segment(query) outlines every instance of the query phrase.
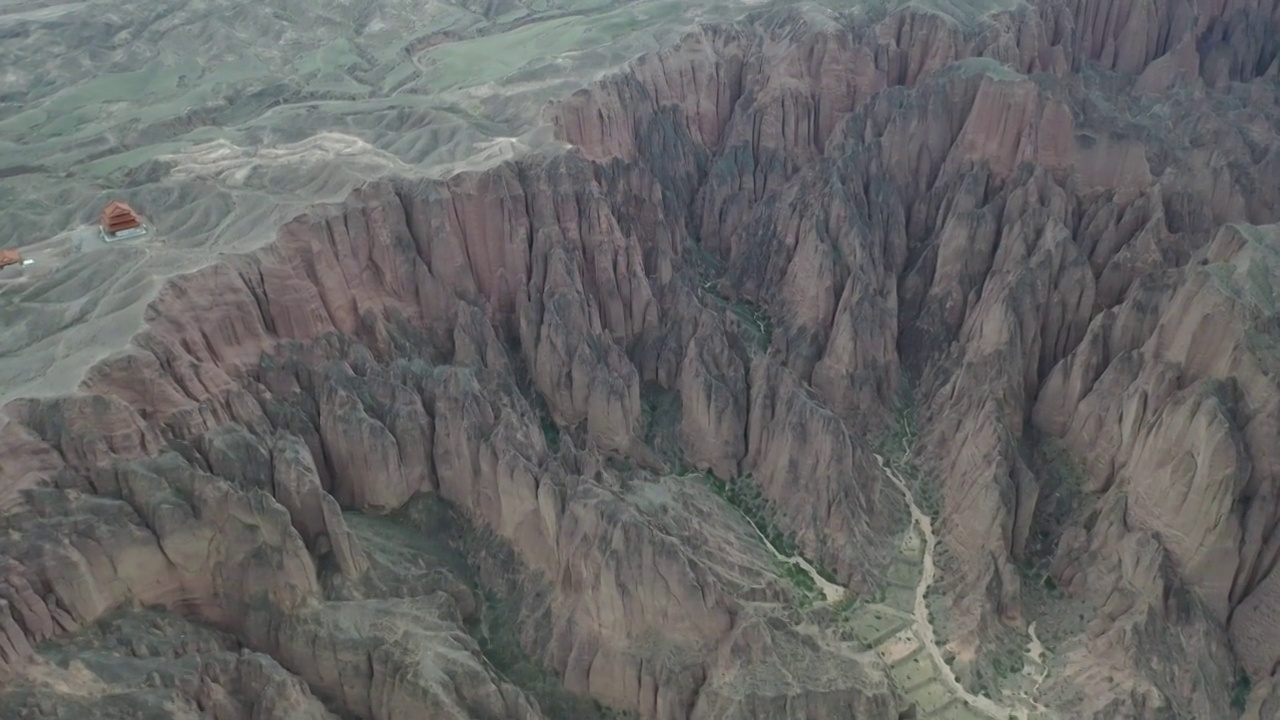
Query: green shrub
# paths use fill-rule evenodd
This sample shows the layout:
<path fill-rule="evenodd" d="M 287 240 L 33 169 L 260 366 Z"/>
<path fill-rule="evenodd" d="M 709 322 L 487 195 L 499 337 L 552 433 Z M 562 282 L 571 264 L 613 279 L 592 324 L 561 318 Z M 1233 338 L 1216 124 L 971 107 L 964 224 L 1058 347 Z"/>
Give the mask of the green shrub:
<path fill-rule="evenodd" d="M 1231 694 L 1231 702 L 1232 708 L 1238 712 L 1243 712 L 1247 704 L 1248 698 L 1252 689 L 1251 684 L 1251 680 L 1247 674 L 1240 670 L 1237 676 L 1236 680 L 1232 687 Z"/>
<path fill-rule="evenodd" d="M 770 504 L 748 475 L 731 481 L 723 481 L 710 472 L 703 472 L 698 475 L 714 492 L 749 520 L 772 547 L 785 557 L 802 557 L 794 541 L 770 522 Z M 798 562 L 782 561 L 779 575 L 790 582 L 799 591 L 801 603 L 806 606 L 819 596 L 817 585 L 812 576 Z M 821 578 L 833 583 L 838 582 L 833 573 L 805 558 Z"/>
<path fill-rule="evenodd" d="M 554 454 L 559 451 L 560 443 L 560 429 L 548 415 L 544 414 L 540 417 L 541 423 L 541 427 L 548 450 Z"/>

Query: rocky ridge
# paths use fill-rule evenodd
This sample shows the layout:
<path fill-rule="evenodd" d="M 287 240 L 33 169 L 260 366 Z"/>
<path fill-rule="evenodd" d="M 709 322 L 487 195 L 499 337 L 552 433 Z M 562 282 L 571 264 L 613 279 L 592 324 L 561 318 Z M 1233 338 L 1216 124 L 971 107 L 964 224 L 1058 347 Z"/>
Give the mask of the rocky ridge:
<path fill-rule="evenodd" d="M 161 700 L 239 716 L 327 717 L 542 717 L 539 703 L 495 668 L 465 628 L 484 612 L 474 589 L 441 568 L 388 567 L 344 511 L 391 512 L 422 493 L 438 497 L 513 549 L 535 592 L 521 610 L 521 644 L 573 691 L 646 717 L 894 717 L 909 704 L 878 658 L 834 637 L 809 637 L 767 555 L 687 472 L 696 469 L 758 488 L 777 526 L 859 597 L 882 593 L 908 514 L 868 446 L 910 384 L 922 414 L 921 457 L 941 496 L 939 533 L 955 578 L 949 646 L 961 675 L 977 673 L 990 640 L 1027 622 L 1023 567 L 1041 562 L 1060 589 L 1095 608 L 1089 628 L 1062 638 L 1041 702 L 1102 717 L 1217 717 L 1228 710 L 1238 665 L 1256 687 L 1249 712 L 1266 713 L 1273 667 L 1276 462 L 1275 294 L 1276 33 L 1280 7 L 1272 2 L 1056 3 L 995 13 L 974 29 L 935 12 L 900 12 L 859 24 L 816 9 L 761 13 L 738 26 L 699 28 L 682 43 L 552 107 L 549 116 L 573 152 L 525 159 L 432 184 L 383 181 L 283 228 L 275 245 L 177 280 L 160 292 L 132 349 L 93 368 L 76 396 L 11 403 L 0 436 L 5 527 L 0 654 L 22 713 L 62 712 L 75 663 L 30 664 L 37 648 L 72 632 L 81 643 L 119 608 L 157 605 L 219 629 L 196 669 L 153 684 Z M 1028 428 L 1060 440 L 1088 471 L 1063 519 L 1043 512 L 1063 493 L 1030 468 Z M 661 392 L 679 397 L 670 446 L 653 442 Z M 776 682 L 780 666 L 831 667 L 808 682 Z"/>

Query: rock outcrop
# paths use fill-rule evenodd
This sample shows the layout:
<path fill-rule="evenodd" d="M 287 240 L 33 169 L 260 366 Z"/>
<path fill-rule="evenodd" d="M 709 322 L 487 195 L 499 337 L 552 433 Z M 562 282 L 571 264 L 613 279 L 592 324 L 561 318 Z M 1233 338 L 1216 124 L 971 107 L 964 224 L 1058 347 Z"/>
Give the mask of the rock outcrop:
<path fill-rule="evenodd" d="M 996 622 L 1023 623 L 1019 584 L 1039 500 L 1058 489 L 1042 486 L 1021 455 L 1027 421 L 1060 438 L 1092 467 L 1116 463 L 1098 432 L 1162 438 L 1134 448 L 1150 466 L 1135 469 L 1159 503 L 1146 516 L 1162 518 L 1149 550 L 1173 563 L 1158 574 L 1163 584 L 1136 593 L 1159 602 L 1173 591 L 1194 607 L 1162 609 L 1148 621 L 1188 632 L 1182 646 L 1212 678 L 1191 703 L 1184 669 L 1144 668 L 1154 683 L 1113 705 L 1108 693 L 1096 712 L 1144 715 L 1163 707 L 1190 717 L 1215 713 L 1233 684 L 1229 646 L 1245 661 L 1257 641 L 1223 626 L 1265 622 L 1267 600 L 1239 604 L 1254 582 L 1240 577 L 1270 566 L 1244 549 L 1240 502 L 1252 504 L 1260 450 L 1270 426 L 1237 406 L 1267 404 L 1276 391 L 1259 368 L 1222 360 L 1214 381 L 1184 390 L 1180 420 L 1153 415 L 1152 381 L 1174 390 L 1194 383 L 1183 369 L 1150 370 L 1141 394 L 1146 414 L 1078 410 L 1094 380 L 1130 346 L 1136 350 L 1159 322 L 1159 300 L 1184 282 L 1166 271 L 1192 263 L 1222 222 L 1272 223 L 1276 216 L 1258 200 L 1275 195 L 1206 153 L 1210 134 L 1266 174 L 1274 153 L 1256 150 L 1275 98 L 1259 85 L 1231 85 L 1275 74 L 1275 43 L 1241 32 L 1237 51 L 1222 43 L 1226 26 L 1277 27 L 1275 4 L 1130 9 L 1087 3 L 1008 14 L 977 39 L 959 36 L 938 16 L 895 15 L 853 41 L 838 20 L 812 15 L 780 25 L 760 46 L 738 34 L 702 34 L 658 63 L 640 63 L 633 83 L 572 99 L 561 116 L 564 135 L 588 156 L 645 164 L 646 126 L 674 105 L 694 148 L 676 154 L 708 159 L 707 179 L 695 197 L 700 243 L 727 261 L 727 293 L 765 306 L 777 324 L 772 349 L 854 428 L 860 415 L 883 416 L 903 365 L 920 373 L 926 415 L 925 450 L 943 482 L 945 540 L 967 583 L 958 615 L 967 636 Z M 1142 92 L 1123 109 L 1102 107 L 1076 74 L 1088 66 L 1117 71 L 1104 82 Z M 1234 131 L 1193 109 L 1196 103 L 1234 102 L 1227 97 L 1256 98 L 1256 105 L 1236 113 Z M 1079 596 L 1109 597 L 1107 579 L 1086 592 L 1063 558 L 1075 541 L 1064 537 L 1053 574 Z M 1137 652 L 1116 640 L 1092 643 L 1098 657 L 1121 651 L 1120 666 L 1142 665 Z M 1176 317 L 1203 315 L 1213 302 L 1183 287 Z M 1192 447 L 1180 480 L 1162 469 L 1172 448 Z M 1183 329 L 1186 346 L 1230 347 L 1233 343 Z M 1244 327 L 1230 313 L 1205 323 L 1221 333 Z M 1115 380 L 1093 401 L 1113 403 L 1129 380 Z M 1174 78 L 1212 88 L 1196 97 L 1174 90 Z M 1257 343 L 1274 331 L 1264 317 L 1248 331 Z M 710 110 L 705 97 L 733 98 L 733 111 Z M 1269 676 L 1274 660 L 1257 660 L 1249 671 L 1256 678 Z M 1136 570 L 1117 568 L 1102 575 L 1137 583 Z M 1157 125 L 1131 121 L 1138 107 L 1151 108 Z M 1050 417 L 1049 406 L 1080 419 L 1077 426 Z M 1257 270 L 1255 281 L 1269 288 L 1274 269 Z M 1206 474 L 1227 477 L 1205 496 Z M 1151 366 L 1128 358 L 1129 377 Z M 714 66 L 704 61 L 707 44 L 718 44 Z M 1159 646 L 1166 631 L 1150 628 L 1148 641 Z M 1113 625 L 1117 611 L 1104 611 L 1098 627 Z M 1127 515 L 1135 523 L 1134 499 L 1126 488 Z M 632 133 L 632 145 L 616 139 L 619 128 Z"/>
<path fill-rule="evenodd" d="M 458 281 L 458 268 L 434 268 L 420 257 L 415 216 L 432 214 L 407 190 L 388 185 L 366 191 L 337 219 L 298 220 L 271 249 L 176 281 L 153 305 L 153 322 L 129 352 L 94 369 L 79 397 L 11 405 L 11 444 L 47 461 L 17 468 L 27 490 L 15 491 L 13 518 L 27 518 L 33 532 L 55 532 L 49 523 L 79 523 L 95 533 L 90 546 L 68 539 L 13 554 L 11 582 L 36 588 L 8 628 L 7 670 L 17 679 L 39 642 L 88 625 L 129 604 L 158 605 L 211 623 L 277 659 L 319 695 L 359 717 L 541 717 L 536 702 L 495 674 L 463 628 L 478 611 L 468 593 L 370 580 L 372 558 L 344 520 L 343 508 L 375 513 L 393 510 L 422 492 L 438 496 L 515 548 L 526 571 L 551 583 L 551 604 L 538 610 L 527 649 L 561 675 L 566 688 L 653 717 L 686 717 L 704 682 L 725 682 L 721 646 L 735 642 L 734 627 L 757 613 L 741 603 L 761 593 L 773 604 L 790 596 L 761 546 L 747 566 L 719 567 L 750 528 L 726 520 L 723 508 L 705 488 L 681 502 L 654 499 L 656 480 L 609 468 L 609 455 L 645 456 L 638 434 L 640 373 L 627 350 L 662 343 L 655 302 L 634 248 L 609 257 L 583 243 L 617 227 L 603 207 L 541 230 L 531 246 L 504 226 L 495 237 L 533 253 L 525 288 L 443 286 L 432 272 Z M 803 702 L 830 714 L 853 708 L 897 708 L 899 701 L 873 657 L 856 653 L 841 661 L 851 670 Z M 718 381 L 749 360 L 724 323 L 707 316 L 705 329 L 682 341 L 693 350 L 700 335 L 725 369 L 677 360 L 686 374 Z M 833 417 L 811 438 L 836 438 L 844 447 L 833 468 L 843 486 L 830 511 L 857 523 L 859 507 L 841 507 L 839 497 L 877 498 L 878 482 L 851 474 L 851 439 Z M 554 186 L 582 161 L 567 158 L 526 167 L 530 203 L 568 203 L 548 212 L 561 217 L 583 191 L 564 194 Z M 801 642 L 790 622 L 762 625 L 767 644 L 787 648 Z M 764 708 L 810 692 L 803 686 L 780 686 L 759 696 Z M 805 542 L 816 547 L 843 535 L 837 527 L 805 529 Z M 652 526 L 658 505 L 681 521 L 664 533 Z M 701 534 L 673 541 L 693 523 L 686 513 L 702 505 Z M 559 451 L 550 450 L 545 427 L 562 427 Z M 747 458 L 741 444 L 727 448 L 732 470 Z M 198 320 L 187 320 L 175 303 L 205 307 Z M 783 651 L 765 651 L 758 662 L 781 668 Z M 705 388 L 671 376 L 696 400 Z M 850 569 L 858 552 L 846 539 L 841 551 Z M 479 201 L 463 185 L 453 206 Z M 691 413 L 689 423 L 724 421 Z M 703 437 L 695 431 L 684 434 L 691 447 Z M 502 336 L 523 350 L 514 358 Z M 528 397 L 548 407 L 541 418 Z"/>
<path fill-rule="evenodd" d="M 284 226 L 273 244 L 168 282 L 129 349 L 94 366 L 75 395 L 10 403 L 1 430 L 0 665 L 10 705 L 39 718 L 79 704 L 64 689 L 75 682 L 133 686 L 131 678 L 60 657 L 54 649 L 151 659 L 160 650 L 98 650 L 94 634 L 156 606 L 181 617 L 206 644 L 163 649 L 177 664 L 118 701 L 233 717 L 331 717 L 321 702 L 349 717 L 544 718 L 535 688 L 500 669 L 476 638 L 491 616 L 486 594 L 456 568 L 403 562 L 399 541 L 354 526 L 428 496 L 449 504 L 488 542 L 465 561 L 483 567 L 499 545 L 513 551 L 518 645 L 566 689 L 647 718 L 895 717 L 910 705 L 874 654 L 816 625 L 752 526 L 686 469 L 755 488 L 775 530 L 861 598 L 885 593 L 908 512 L 871 453 L 908 389 L 924 420 L 916 455 L 940 496 L 940 534 L 952 580 L 949 649 L 980 648 L 1032 619 L 1024 569 L 1042 560 L 1056 586 L 1094 609 L 1089 627 L 1063 637 L 1045 693 L 1087 717 L 1219 717 L 1240 669 L 1258 686 L 1253 709 L 1271 707 L 1280 614 L 1276 573 L 1280 412 L 1276 278 L 1280 267 L 1276 136 L 1280 5 L 1272 0 L 1132 4 L 1094 0 L 1000 10 L 971 25 L 937 11 L 854 18 L 812 8 L 765 13 L 733 26 L 708 27 L 549 108 L 548 119 L 571 148 L 429 183 L 385 179 Z M 1066 491 L 1029 462 L 1032 431 L 1061 441 L 1086 469 L 1067 523 L 1044 526 L 1043 504 Z M 658 393 L 678 399 L 674 453 L 650 443 Z M 1037 558 L 1036 536 L 1052 533 L 1052 558 Z"/>

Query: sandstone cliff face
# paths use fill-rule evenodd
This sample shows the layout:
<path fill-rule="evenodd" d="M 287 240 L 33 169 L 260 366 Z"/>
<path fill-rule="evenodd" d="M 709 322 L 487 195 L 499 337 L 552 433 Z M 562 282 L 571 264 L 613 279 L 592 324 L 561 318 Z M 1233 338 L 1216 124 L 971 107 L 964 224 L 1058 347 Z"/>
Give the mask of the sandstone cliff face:
<path fill-rule="evenodd" d="M 1166 589 L 1139 592 L 1157 599 L 1185 586 L 1196 609 L 1161 608 L 1147 622 L 1187 628 L 1186 649 L 1214 678 L 1193 707 L 1178 668 L 1148 668 L 1156 683 L 1096 712 L 1213 714 L 1230 682 L 1228 644 L 1250 665 L 1241 632 L 1226 640 L 1218 627 L 1264 621 L 1266 600 L 1239 605 L 1251 582 L 1240 577 L 1267 566 L 1243 540 L 1240 498 L 1249 497 L 1271 423 L 1238 416 L 1240 403 L 1268 405 L 1277 393 L 1260 368 L 1237 361 L 1216 360 L 1218 382 L 1196 384 L 1181 367 L 1160 376 L 1149 360 L 1124 359 L 1130 376 L 1143 375 L 1143 416 L 1093 409 L 1087 388 L 1128 349 L 1137 350 L 1161 321 L 1160 305 L 1187 281 L 1164 270 L 1191 262 L 1223 221 L 1269 222 L 1276 218 L 1244 175 L 1206 154 L 1205 133 L 1241 150 L 1262 138 L 1249 124 L 1275 107 L 1269 92 L 1232 84 L 1274 73 L 1274 42 L 1244 31 L 1231 51 L 1221 43 L 1227 26 L 1275 27 L 1275 4 L 1134 6 L 1081 3 L 1001 16 L 980 39 L 961 38 L 937 18 L 897 14 L 851 44 L 837 21 L 806 17 L 756 42 L 706 33 L 635 71 L 646 101 L 609 87 L 569 102 L 559 117 L 564 134 L 590 157 L 635 159 L 664 107 L 700 108 L 682 115 L 693 149 L 678 154 L 708 159 L 707 179 L 695 197 L 698 240 L 728 261 L 726 291 L 766 306 L 778 325 L 771 346 L 847 423 L 884 411 L 903 365 L 922 371 L 928 460 L 943 474 L 945 540 L 969 580 L 960 613 L 981 628 L 988 609 L 1015 623 L 1020 621 L 1019 576 L 1039 499 L 1057 488 L 1042 487 L 1021 457 L 1024 424 L 1030 420 L 1067 444 L 1093 468 L 1117 463 L 1103 433 L 1132 438 L 1146 490 L 1125 489 L 1129 517 L 1161 518 L 1147 550 L 1173 562 L 1157 574 Z M 1191 98 L 1180 92 L 1124 105 L 1156 107 L 1161 126 L 1115 125 L 1071 72 L 1098 66 L 1127 75 L 1140 94 L 1173 91 L 1175 77 L 1258 103 L 1234 115 L 1242 125 L 1234 131 L 1191 111 Z M 690 96 L 673 98 L 694 77 L 721 80 L 698 95 L 736 100 L 720 131 L 708 131 L 712 115 Z M 633 118 L 613 126 L 634 129 L 630 146 L 589 124 L 592 117 L 616 117 L 634 105 Z M 1170 317 L 1203 316 L 1211 301 L 1187 287 Z M 1151 382 L 1182 393 L 1177 412 L 1153 413 Z M 1233 343 L 1186 329 L 1182 344 L 1224 349 Z M 806 59 L 782 82 L 761 67 L 785 65 L 774 54 Z M 1238 313 L 1225 312 L 1203 326 L 1242 334 Z M 714 74 L 685 58 L 704 53 L 707 43 L 719 43 Z M 1098 404 L 1112 403 L 1129 379 L 1094 389 Z M 1166 463 L 1171 448 L 1193 448 L 1177 471 Z M 1119 565 L 1093 576 L 1131 579 L 1138 570 Z M 1114 638 L 1094 655 L 1132 655 Z M 1256 171 L 1265 176 L 1270 152 L 1252 150 Z M 1054 575 L 1071 585 L 1073 575 L 1061 554 Z M 1257 660 L 1249 672 L 1268 676 L 1273 660 Z M 1145 495 L 1155 504 L 1136 511 L 1134 502 Z M 856 340 L 840 337 L 840 328 L 857 328 Z"/>
<path fill-rule="evenodd" d="M 170 615 L 149 611 L 139 611 L 111 617 L 72 638 L 54 644 L 47 654 L 49 660 L 26 670 L 42 682 L 8 689 L 5 710 L 12 717 L 99 717 L 113 720 L 218 717 L 238 720 L 251 718 L 336 720 L 337 716 L 326 709 L 301 680 L 292 675 L 270 656 L 239 649 L 233 637 Z"/>
<path fill-rule="evenodd" d="M 1236 660 L 1258 683 L 1257 709 L 1275 665 L 1279 399 L 1274 361 L 1277 236 L 1275 220 L 1274 82 L 1277 64 L 1278 3 L 1050 3 L 994 14 L 969 30 L 938 13 L 898 12 L 863 23 L 811 9 L 693 33 L 685 41 L 553 106 L 548 116 L 573 152 L 526 159 L 432 184 L 380 182 L 282 228 L 275 245 L 170 282 L 129 350 L 94 367 L 75 397 L 12 403 L 1 431 L 0 508 L 10 532 L 1 540 L 0 671 L 35 704 L 63 703 L 56 669 L 29 670 L 37 648 L 135 605 L 158 605 L 230 632 L 249 650 L 233 659 L 228 642 L 184 654 L 216 658 L 159 685 L 179 703 L 234 708 L 248 696 L 292 717 L 329 717 L 319 699 L 357 718 L 545 716 L 537 701 L 494 668 L 466 628 L 484 615 L 474 591 L 445 572 L 391 573 L 342 512 L 389 513 L 422 494 L 437 496 L 510 547 L 546 596 L 520 598 L 523 648 L 554 670 L 566 688 L 649 718 L 894 717 L 904 703 L 878 660 L 771 609 L 793 595 L 749 527 L 678 470 L 680 463 L 758 487 L 780 529 L 861 596 L 881 591 L 906 510 L 869 450 L 903 387 L 914 387 L 924 423 L 919 454 L 942 493 L 940 534 L 955 574 L 953 645 L 960 648 L 1027 619 L 1022 583 L 1041 504 L 1054 488 L 1026 462 L 1027 426 L 1061 439 L 1086 465 L 1089 506 L 1057 541 L 1050 571 L 1059 586 L 1099 608 L 1088 631 L 1062 651 L 1066 666 L 1049 682 L 1095 717 L 1216 717 L 1226 708 Z M 646 442 L 652 386 L 679 397 L 678 458 L 665 457 Z"/>
<path fill-rule="evenodd" d="M 1168 584 L 1173 576 L 1193 589 L 1205 623 L 1227 627 L 1237 657 L 1253 677 L 1268 677 L 1278 658 L 1263 648 L 1271 631 L 1269 591 L 1271 530 L 1274 439 L 1277 426 L 1274 348 L 1269 337 L 1274 325 L 1275 227 L 1232 226 L 1222 229 L 1179 276 L 1176 289 L 1166 288 L 1155 297 L 1134 295 L 1134 303 L 1148 306 L 1117 313 L 1130 316 L 1131 337 L 1085 344 L 1056 368 L 1036 410 L 1037 420 L 1090 460 L 1089 483 L 1100 496 L 1096 524 L 1064 537 L 1055 562 L 1063 578 L 1087 592 L 1115 593 L 1114 584 L 1121 578 Z M 1153 612 L 1144 601 L 1133 599 L 1109 612 L 1139 618 Z M 1112 561 L 1096 557 L 1107 536 L 1107 544 L 1133 548 Z M 1091 336 L 1115 333 L 1101 317 L 1090 329 Z M 1127 563 L 1149 566 L 1155 574 L 1122 571 Z M 1141 588 L 1120 594 L 1143 596 Z"/>
<path fill-rule="evenodd" d="M 14 492 L 15 518 L 58 500 L 29 522 L 39 532 L 63 518 L 112 534 L 85 549 L 74 542 L 30 548 L 59 560 L 15 554 L 11 583 L 33 587 L 8 630 L 7 670 L 19 676 L 37 642 L 88 625 L 128 603 L 162 605 L 227 629 L 299 675 L 316 694 L 360 717 L 541 717 L 536 704 L 492 671 L 462 628 L 475 601 L 416 585 L 401 591 L 370 580 L 371 557 L 343 520 L 342 507 L 382 513 L 421 493 L 436 494 L 516 548 L 525 568 L 551 582 L 553 594 L 530 649 L 561 675 L 566 688 L 651 717 L 756 716 L 765 711 L 722 701 L 697 710 L 700 686 L 733 671 L 716 648 L 733 643 L 742 601 L 760 594 L 774 603 L 789 596 L 762 549 L 729 575 L 719 564 L 751 530 L 705 509 L 704 536 L 673 539 L 693 501 L 658 503 L 682 521 L 663 534 L 652 527 L 653 496 L 622 490 L 635 479 L 609 468 L 600 452 L 645 457 L 638 437 L 640 372 L 626 351 L 667 342 L 656 321 L 657 304 L 633 242 L 608 255 L 598 234 L 619 232 L 607 209 L 573 185 L 574 158 L 524 167 L 531 195 L 510 207 L 545 204 L 550 217 L 572 217 L 573 224 L 544 225 L 531 243 L 506 226 L 482 237 L 533 253 L 522 288 L 475 284 L 451 262 L 477 256 L 475 249 L 425 262 L 419 254 L 415 214 L 435 215 L 406 191 L 390 186 L 369 190 L 337 218 L 303 219 L 283 231 L 278 246 L 177 282 L 153 305 L 154 322 L 132 350 L 96 369 L 77 398 L 12 405 L 12 446 L 47 461 L 22 467 L 24 486 L 55 488 Z M 857 654 L 842 660 L 849 671 L 817 692 L 798 685 L 763 691 L 759 702 L 788 704 L 796 697 L 825 713 L 896 711 L 899 702 L 873 658 Z M 858 549 L 844 534 L 864 508 L 841 506 L 838 497 L 877 498 L 878 483 L 852 475 L 850 439 L 839 424 L 828 422 L 810 442 L 842 441 L 831 477 L 846 485 L 828 511 L 846 518 L 830 530 L 807 529 L 803 541 L 814 547 L 845 538 L 826 552 L 854 574 Z M 723 368 L 674 360 L 686 373 L 717 382 L 748 360 L 741 345 L 711 313 L 699 331 L 672 340 L 696 351 L 699 336 Z M 466 203 L 489 203 L 460 185 L 448 200 L 463 224 L 493 210 L 486 206 L 468 216 Z M 761 625 L 768 644 L 795 645 L 791 624 Z M 704 442 L 696 423 L 724 422 L 716 413 L 689 413 L 687 443 Z M 747 456 L 742 442 L 719 450 L 730 474 Z M 86 499 L 110 503 L 118 520 L 104 526 Z M 559 452 L 549 450 L 542 423 L 565 428 Z M 206 306 L 199 320 L 184 320 L 175 303 Z M 546 402 L 549 416 L 540 420 L 521 387 Z M 703 400 L 706 387 L 667 376 L 689 387 L 690 403 Z M 777 667 L 783 651 L 764 650 L 759 662 Z M 500 336 L 515 340 L 524 351 L 513 358 Z M 746 436 L 746 412 L 732 433 Z M 696 502 L 717 502 L 703 489 Z"/>

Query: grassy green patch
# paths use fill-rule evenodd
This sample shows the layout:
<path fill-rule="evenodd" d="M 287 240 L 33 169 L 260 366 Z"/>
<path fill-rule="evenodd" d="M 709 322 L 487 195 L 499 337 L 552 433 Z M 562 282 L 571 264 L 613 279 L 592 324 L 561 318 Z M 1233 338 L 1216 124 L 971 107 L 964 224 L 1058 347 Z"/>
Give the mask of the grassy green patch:
<path fill-rule="evenodd" d="M 432 89 L 440 91 L 465 85 L 473 85 L 496 81 L 515 72 L 533 61 L 576 50 L 585 30 L 584 24 L 579 17 L 567 17 L 531 23 L 508 32 L 443 44 L 421 55 L 422 66 L 428 71 Z"/>
<path fill-rule="evenodd" d="M 952 700 L 953 696 L 950 690 L 940 681 L 936 680 L 925 684 L 910 694 L 909 699 L 916 704 L 919 711 L 927 716 L 943 707 Z"/>
<path fill-rule="evenodd" d="M 702 477 L 719 496 L 731 505 L 750 521 L 776 550 L 784 556 L 795 556 L 797 547 L 790 538 L 779 530 L 768 520 L 769 510 L 769 502 L 748 475 L 731 481 L 724 481 L 709 472 L 702 472 Z"/>
<path fill-rule="evenodd" d="M 909 627 L 911 623 L 909 619 L 874 605 L 857 604 L 849 613 L 849 625 L 855 638 L 865 646 L 870 647 L 883 642 L 893 635 Z"/>
<path fill-rule="evenodd" d="M 899 560 L 892 563 L 889 568 L 888 579 L 902 586 L 914 588 L 918 583 L 920 579 L 921 570 L 919 566 Z"/>
<path fill-rule="evenodd" d="M 996 657 L 992 661 L 992 670 L 997 678 L 1008 678 L 1016 675 L 1022 672 L 1025 664 L 1025 657 L 1020 650 L 1015 650 Z"/>
<path fill-rule="evenodd" d="M 748 519 L 773 548 L 786 557 L 803 557 L 792 538 L 778 529 L 769 519 L 770 505 L 750 477 L 746 476 L 727 482 L 708 472 L 698 474 L 714 492 Z M 796 589 L 802 606 L 807 606 L 823 598 L 816 582 L 806 569 L 796 562 L 781 560 L 779 564 L 779 575 L 790 582 Z M 833 583 L 838 582 L 833 574 L 808 558 L 804 558 L 823 579 Z"/>
<path fill-rule="evenodd" d="M 1230 695 L 1232 708 L 1238 712 L 1243 712 L 1247 704 L 1248 698 L 1251 693 L 1251 681 L 1248 675 L 1242 671 L 1239 671 L 1236 680 L 1232 687 Z"/>
<path fill-rule="evenodd" d="M 328 73 L 355 68 L 363 69 L 366 64 L 348 40 L 344 38 L 339 38 L 323 46 L 301 54 L 297 57 L 294 66 L 301 76 L 322 76 Z"/>
<path fill-rule="evenodd" d="M 811 575 L 798 563 L 792 562 L 782 562 L 782 573 L 785 578 L 792 582 L 801 593 L 807 598 L 816 597 L 817 593 L 817 586 Z"/>
<path fill-rule="evenodd" d="M 419 72 L 413 62 L 405 61 L 397 64 L 387 74 L 383 79 L 380 88 L 382 92 L 389 93 L 405 85 L 413 80 Z"/>
<path fill-rule="evenodd" d="M 937 671 L 926 652 L 920 651 L 907 660 L 896 664 L 890 668 L 890 675 L 899 687 L 907 691 L 917 689 L 936 676 Z"/>

